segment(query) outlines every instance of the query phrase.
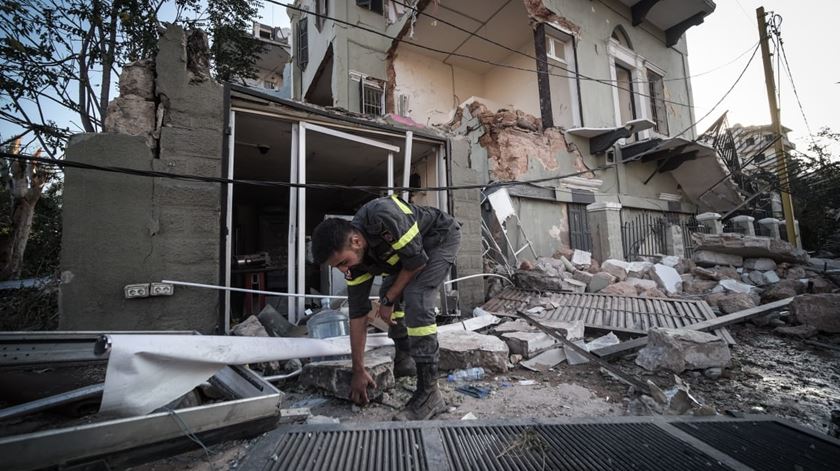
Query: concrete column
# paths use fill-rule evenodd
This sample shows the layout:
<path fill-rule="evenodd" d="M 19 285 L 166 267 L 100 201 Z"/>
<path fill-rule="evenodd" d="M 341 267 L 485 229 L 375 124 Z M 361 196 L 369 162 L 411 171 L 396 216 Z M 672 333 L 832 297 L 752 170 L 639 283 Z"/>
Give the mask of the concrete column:
<path fill-rule="evenodd" d="M 703 225 L 707 229 L 709 234 L 719 234 L 723 233 L 723 224 L 721 221 L 721 216 L 719 213 L 709 212 L 699 214 L 694 218 Z"/>
<path fill-rule="evenodd" d="M 673 224 L 666 227 L 666 251 L 667 255 L 671 255 L 681 257 L 685 256 L 685 246 L 683 238 L 683 232 L 681 226 Z"/>
<path fill-rule="evenodd" d="M 775 239 L 780 239 L 780 231 L 779 227 L 780 221 L 774 218 L 764 218 L 758 221 L 759 227 L 759 235 Z"/>
<path fill-rule="evenodd" d="M 755 236 L 755 229 L 753 223 L 755 218 L 751 216 L 741 215 L 732 218 L 733 227 L 736 232 L 742 234 L 751 236 Z"/>
<path fill-rule="evenodd" d="M 593 255 L 599 262 L 609 259 L 624 260 L 620 212 L 622 204 L 614 202 L 596 202 L 586 206 L 588 223 L 592 235 Z"/>

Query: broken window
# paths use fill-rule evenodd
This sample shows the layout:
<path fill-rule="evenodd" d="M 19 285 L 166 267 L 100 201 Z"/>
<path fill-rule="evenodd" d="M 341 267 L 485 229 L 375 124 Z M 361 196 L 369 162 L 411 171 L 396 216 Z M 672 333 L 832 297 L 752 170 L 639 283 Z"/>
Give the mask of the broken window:
<path fill-rule="evenodd" d="M 328 0 L 316 0 L 316 14 L 324 16 L 316 16 L 316 28 L 321 31 L 326 21 L 328 14 Z"/>
<path fill-rule="evenodd" d="M 305 69 L 308 63 L 308 25 L 307 18 L 302 18 L 298 23 L 298 28 L 296 53 L 298 62 L 300 69 Z"/>
<path fill-rule="evenodd" d="M 384 87 L 374 80 L 362 77 L 360 81 L 361 91 L 360 95 L 361 99 L 360 109 L 363 114 L 378 116 L 384 114 Z"/>
<path fill-rule="evenodd" d="M 655 123 L 654 130 L 658 133 L 664 135 L 668 135 L 667 111 L 665 104 L 664 87 L 663 77 L 655 72 L 647 70 L 649 90 L 650 116 L 650 120 Z"/>
<path fill-rule="evenodd" d="M 376 13 L 383 14 L 383 0 L 356 0 L 356 4 L 361 7 L 369 10 Z"/>
<path fill-rule="evenodd" d="M 749 136 L 751 137 L 746 138 L 746 145 L 751 146 L 755 144 L 755 139 L 753 136 Z"/>

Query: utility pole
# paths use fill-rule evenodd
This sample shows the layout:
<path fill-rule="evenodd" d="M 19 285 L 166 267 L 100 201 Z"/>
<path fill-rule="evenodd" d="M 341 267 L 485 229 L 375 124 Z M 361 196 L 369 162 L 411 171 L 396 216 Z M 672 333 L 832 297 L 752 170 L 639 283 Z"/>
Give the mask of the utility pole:
<path fill-rule="evenodd" d="M 764 7 L 756 8 L 756 11 L 766 86 L 773 130 L 780 137 L 776 140 L 775 147 L 776 158 L 781 160 L 777 168 L 777 176 L 782 186 L 790 184 L 787 168 L 787 158 L 785 154 L 782 129 L 780 118 L 780 110 L 776 98 L 776 90 L 769 47 L 769 36 Z M 791 195 L 780 188 L 780 193 L 786 225 L 787 241 L 795 246 L 796 240 L 793 205 Z"/>

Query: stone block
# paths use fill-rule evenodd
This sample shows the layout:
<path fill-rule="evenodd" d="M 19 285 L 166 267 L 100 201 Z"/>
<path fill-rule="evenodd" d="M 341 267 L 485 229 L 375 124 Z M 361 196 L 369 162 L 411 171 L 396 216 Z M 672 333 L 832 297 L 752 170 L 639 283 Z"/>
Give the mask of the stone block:
<path fill-rule="evenodd" d="M 780 279 L 776 272 L 771 270 L 772 271 L 766 271 L 762 273 L 763 281 L 764 285 L 779 283 Z"/>
<path fill-rule="evenodd" d="M 146 59 L 130 63 L 123 66 L 119 78 L 119 88 L 121 96 L 130 95 L 135 95 L 149 101 L 153 101 L 155 97 L 154 92 L 154 82 L 155 78 L 154 63 L 150 60 Z"/>
<path fill-rule="evenodd" d="M 756 286 L 764 286 L 765 282 L 762 272 L 758 271 L 750 271 L 752 272 L 742 274 L 747 276 L 749 281 L 743 280 Z"/>
<path fill-rule="evenodd" d="M 104 125 L 104 131 L 111 133 L 117 133 L 138 136 L 149 137 L 155 131 L 155 103 L 135 95 L 125 95 L 117 98 L 109 103 L 108 110 Z M 146 143 L 153 143 L 153 141 L 149 138 Z"/>
<path fill-rule="evenodd" d="M 579 267 L 584 269 L 591 264 L 591 253 L 584 251 L 575 249 L 572 257 L 571 262 L 575 267 Z"/>
<path fill-rule="evenodd" d="M 657 281 L 644 279 L 635 278 L 629 278 L 622 283 L 630 284 L 635 287 L 639 291 L 654 289 L 658 287 Z"/>
<path fill-rule="evenodd" d="M 809 294 L 805 295 L 797 296 L 791 304 L 791 310 L 798 322 L 804 325 L 811 326 L 822 332 L 831 333 L 840 333 L 840 294 Z"/>
<path fill-rule="evenodd" d="M 440 369 L 445 371 L 476 367 L 481 367 L 487 370 L 497 372 L 507 372 L 509 349 L 506 343 L 497 337 L 489 335 L 484 335 L 473 332 L 461 331 L 456 331 L 439 335 L 440 353 Z"/>
<path fill-rule="evenodd" d="M 166 159 L 178 156 L 193 156 L 211 159 L 221 160 L 222 154 L 223 134 L 217 129 L 197 129 L 174 126 L 166 126 L 161 129 L 160 140 L 160 157 Z"/>
<path fill-rule="evenodd" d="M 755 289 L 753 286 L 730 279 L 720 280 L 719 285 L 722 287 L 728 292 L 741 293 L 749 294 Z"/>
<path fill-rule="evenodd" d="M 576 269 L 575 265 L 564 256 L 561 255 L 559 259 L 563 265 L 566 271 L 573 272 L 576 270 Z"/>
<path fill-rule="evenodd" d="M 653 268 L 654 264 L 650 262 L 644 261 L 637 261 L 628 263 L 626 268 L 628 278 L 644 278 L 649 275 L 650 272 Z"/>
<path fill-rule="evenodd" d="M 579 281 L 583 283 L 587 286 L 590 284 L 592 279 L 594 275 L 586 271 L 581 270 L 577 270 L 573 275 L 573 279 Z"/>
<path fill-rule="evenodd" d="M 564 280 L 564 287 L 563 291 L 573 292 L 578 293 L 582 293 L 586 291 L 587 285 L 586 283 L 579 281 L 575 279 L 568 279 L 568 278 Z"/>
<path fill-rule="evenodd" d="M 747 258 L 743 260 L 743 266 L 745 269 L 763 271 L 775 270 L 778 267 L 775 261 L 769 258 Z"/>
<path fill-rule="evenodd" d="M 737 255 L 714 252 L 706 250 L 699 250 L 693 253 L 693 260 L 698 266 L 707 267 L 712 267 L 718 265 L 726 265 L 738 267 L 743 266 L 743 258 Z"/>
<path fill-rule="evenodd" d="M 742 293 L 732 293 L 730 294 L 726 294 L 721 297 L 718 302 L 718 307 L 722 313 L 728 314 L 751 308 L 756 306 L 756 304 L 752 297 L 748 294 Z"/>
<path fill-rule="evenodd" d="M 352 373 L 352 359 L 312 362 L 305 365 L 299 379 L 301 385 L 318 388 L 338 398 L 350 400 Z M 372 354 L 365 354 L 365 368 L 376 384 L 376 388 L 368 388 L 368 399 L 374 400 L 380 397 L 384 391 L 392 389 L 396 383 L 393 374 L 393 362 L 391 357 L 380 353 Z"/>
<path fill-rule="evenodd" d="M 808 256 L 805 251 L 782 240 L 731 233 L 717 234 L 707 234 L 693 233 L 692 237 L 698 249 L 731 254 L 747 258 L 770 258 L 777 262 L 808 263 Z"/>
<path fill-rule="evenodd" d="M 566 360 L 565 352 L 563 348 L 554 348 L 556 349 L 551 349 L 537 355 L 533 358 L 526 361 L 521 362 L 520 365 L 532 371 L 544 372 Z"/>
<path fill-rule="evenodd" d="M 252 315 L 232 328 L 231 334 L 238 336 L 267 337 L 268 335 L 267 331 L 257 317 L 257 316 Z"/>
<path fill-rule="evenodd" d="M 525 359 L 530 359 L 538 352 L 547 348 L 558 342 L 555 339 L 542 332 L 512 332 L 501 335 L 507 344 L 511 353 L 522 355 Z"/>
<path fill-rule="evenodd" d="M 602 271 L 606 272 L 615 277 L 619 281 L 624 281 L 627 277 L 628 273 L 629 263 L 619 260 L 613 259 L 609 259 L 604 261 L 601 265 Z"/>
<path fill-rule="evenodd" d="M 762 303 L 767 303 L 793 297 L 804 291 L 804 285 L 798 281 L 794 280 L 782 280 L 763 292 L 761 297 Z"/>
<path fill-rule="evenodd" d="M 683 291 L 688 294 L 701 294 L 712 290 L 718 283 L 712 280 L 702 280 L 696 279 L 689 282 L 684 281 L 683 286 Z"/>
<path fill-rule="evenodd" d="M 535 268 L 551 276 L 560 276 L 561 273 L 567 270 L 563 261 L 559 259 L 551 257 L 539 257 L 535 263 Z"/>
<path fill-rule="evenodd" d="M 773 331 L 779 334 L 803 339 L 807 339 L 815 336 L 820 332 L 816 327 L 809 325 L 800 325 L 798 326 L 784 326 L 776 327 Z"/>
<path fill-rule="evenodd" d="M 604 272 L 594 274 L 588 286 L 588 291 L 594 293 L 600 292 L 601 291 L 608 286 L 617 281 L 616 277 L 608 273 Z"/>
<path fill-rule="evenodd" d="M 673 268 L 660 264 L 655 264 L 652 274 L 652 277 L 665 292 L 670 295 L 680 292 L 682 289 L 682 279 L 677 271 Z"/>
<path fill-rule="evenodd" d="M 654 288 L 644 289 L 640 290 L 638 296 L 646 298 L 665 298 L 668 296 L 658 288 Z"/>
<path fill-rule="evenodd" d="M 731 361 L 731 353 L 725 340 L 711 334 L 703 332 L 678 329 L 671 329 L 653 328 L 648 333 L 648 345 L 640 351 L 635 361 L 640 366 L 651 371 L 665 369 L 678 373 L 687 370 L 705 369 L 718 367 L 723 368 L 728 366 Z"/>
<path fill-rule="evenodd" d="M 660 263 L 662 264 L 673 268 L 677 266 L 680 262 L 681 257 L 680 257 L 673 255 L 669 255 L 661 258 Z"/>
<path fill-rule="evenodd" d="M 625 281 L 609 285 L 601 290 L 600 291 L 601 294 L 606 294 L 624 296 L 637 296 L 638 292 L 637 287 Z"/>

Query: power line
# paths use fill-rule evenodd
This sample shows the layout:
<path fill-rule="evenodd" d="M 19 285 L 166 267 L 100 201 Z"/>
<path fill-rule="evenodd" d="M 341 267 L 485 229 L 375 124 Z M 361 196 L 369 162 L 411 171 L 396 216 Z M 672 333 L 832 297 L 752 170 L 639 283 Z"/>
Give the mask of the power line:
<path fill-rule="evenodd" d="M 462 58 L 479 62 L 497 67 L 523 71 L 531 73 L 540 74 L 537 70 L 528 68 L 499 63 L 485 59 L 476 58 L 468 55 L 434 48 L 422 45 L 383 33 L 374 29 L 356 24 L 330 16 L 311 11 L 285 3 L 274 0 L 265 0 L 266 2 L 283 6 L 289 9 L 317 17 L 326 19 L 355 28 L 401 43 L 438 53 Z M 594 78 L 570 69 L 554 64 L 549 64 L 553 67 L 559 68 L 574 75 L 566 75 L 547 72 L 546 75 L 564 78 L 578 78 L 593 81 L 599 83 L 640 96 L 646 97 L 661 102 L 689 108 L 697 108 L 693 105 L 655 97 L 647 94 L 637 92 L 628 88 L 624 88 L 605 80 Z"/>
<path fill-rule="evenodd" d="M 281 181 L 238 179 L 231 179 L 219 177 L 211 177 L 146 170 L 139 170 L 122 167 L 96 165 L 73 161 L 36 157 L 31 155 L 15 154 L 0 151 L 0 157 L 6 159 L 38 163 L 65 168 L 72 168 L 147 177 L 164 178 L 184 181 L 258 186 L 263 187 L 302 188 L 318 190 L 337 190 L 382 191 L 406 191 L 413 192 L 482 189 L 490 187 L 504 187 L 530 185 L 595 173 L 615 166 L 618 164 L 608 164 L 584 171 L 530 180 L 493 182 L 486 184 L 479 184 L 427 187 L 398 187 L 359 185 L 346 185 L 326 183 L 308 183 L 304 184 Z"/>
<path fill-rule="evenodd" d="M 791 84 L 794 95 L 807 130 L 813 146 L 814 146 L 815 150 L 818 149 L 813 133 L 806 115 L 791 72 L 789 62 L 787 58 L 782 39 L 779 32 L 778 41 L 779 46 L 778 49 L 781 50 L 781 55 L 785 68 L 786 74 Z"/>

